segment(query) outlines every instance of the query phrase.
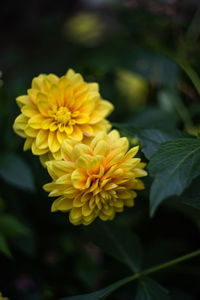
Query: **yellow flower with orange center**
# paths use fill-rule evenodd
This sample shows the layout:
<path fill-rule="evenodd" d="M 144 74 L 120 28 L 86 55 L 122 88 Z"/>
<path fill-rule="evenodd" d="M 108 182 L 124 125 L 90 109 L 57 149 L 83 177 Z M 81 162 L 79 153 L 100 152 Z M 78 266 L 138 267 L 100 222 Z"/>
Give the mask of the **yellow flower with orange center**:
<path fill-rule="evenodd" d="M 33 79 L 31 88 L 27 90 L 27 95 L 21 96 L 16 99 L 18 104 L 21 109 L 21 113 L 15 120 L 13 128 L 17 134 L 26 139 L 24 146 L 24 150 L 31 149 L 33 154 L 43 156 L 46 161 L 48 158 L 61 159 L 60 144 L 66 139 L 73 139 L 77 141 L 81 141 L 86 137 L 91 137 L 102 131 L 106 131 L 111 127 L 109 122 L 104 119 L 110 114 L 113 109 L 113 105 L 109 102 L 102 99 L 99 92 L 99 88 L 97 83 L 86 83 L 80 74 L 70 69 L 66 74 L 60 78 L 53 74 L 46 75 L 42 74 Z"/>
<path fill-rule="evenodd" d="M 111 220 L 115 217 L 116 212 L 122 212 L 125 206 L 130 207 L 134 205 L 134 199 L 137 195 L 135 190 L 140 190 L 144 188 L 144 184 L 139 178 L 148 175 L 144 169 L 145 163 L 141 163 L 141 159 L 134 157 L 138 151 L 138 146 L 133 148 L 128 151 L 129 145 L 128 139 L 125 137 L 120 138 L 118 131 L 113 130 L 108 134 L 102 132 L 92 139 L 88 145 L 82 143 L 78 143 L 72 140 L 65 140 L 61 147 L 61 151 L 63 160 L 58 161 L 50 161 L 46 163 L 48 171 L 53 180 L 51 183 L 44 185 L 44 189 L 48 192 L 50 197 L 55 197 L 59 196 L 52 204 L 52 212 L 59 210 L 65 212 L 69 211 L 69 219 L 72 224 L 77 225 L 81 224 L 88 225 L 97 217 L 104 221 Z"/>

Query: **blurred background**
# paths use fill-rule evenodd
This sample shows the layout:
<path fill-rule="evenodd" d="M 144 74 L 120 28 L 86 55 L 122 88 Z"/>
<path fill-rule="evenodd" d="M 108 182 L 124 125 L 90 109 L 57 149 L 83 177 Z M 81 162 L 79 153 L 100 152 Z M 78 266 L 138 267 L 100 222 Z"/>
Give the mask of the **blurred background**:
<path fill-rule="evenodd" d="M 66 214 L 49 212 L 52 201 L 42 189 L 42 185 L 48 182 L 49 178 L 37 159 L 29 152 L 23 153 L 23 140 L 13 133 L 12 124 L 19 111 L 15 101 L 17 96 L 25 94 L 30 85 L 32 78 L 42 73 L 54 73 L 61 77 L 70 68 L 81 73 L 86 81 L 99 83 L 102 97 L 110 101 L 116 106 L 110 118 L 113 124 L 122 122 L 137 127 L 149 128 L 153 126 L 182 129 L 196 135 L 199 129 L 200 102 L 196 89 L 179 65 L 183 60 L 188 62 L 200 73 L 199 29 L 200 25 L 199 0 L 76 0 L 60 1 L 44 0 L 14 1 L 8 0 L 1 3 L 0 20 L 0 128 L 1 138 L 0 161 L 0 291 L 12 300 L 22 300 L 53 299 L 90 292 L 101 288 L 125 276 L 130 275 L 130 271 L 112 258 L 104 254 L 92 241 L 92 230 L 71 225 Z M 143 260 L 144 267 L 160 263 L 198 248 L 199 244 L 200 212 L 184 206 L 176 207 L 173 200 L 160 209 L 154 219 L 148 219 L 148 197 L 151 178 L 146 178 L 147 189 L 137 198 L 135 208 L 125 210 L 124 214 L 118 214 L 113 224 L 123 230 L 129 228 L 139 236 L 144 249 Z M 199 277 L 200 273 L 200 259 L 195 260 L 153 276 L 170 291 L 172 299 L 200 299 Z M 136 283 L 122 288 L 108 299 L 133 299 L 136 292 Z M 128 136 L 133 146 L 137 141 L 134 136 Z"/>

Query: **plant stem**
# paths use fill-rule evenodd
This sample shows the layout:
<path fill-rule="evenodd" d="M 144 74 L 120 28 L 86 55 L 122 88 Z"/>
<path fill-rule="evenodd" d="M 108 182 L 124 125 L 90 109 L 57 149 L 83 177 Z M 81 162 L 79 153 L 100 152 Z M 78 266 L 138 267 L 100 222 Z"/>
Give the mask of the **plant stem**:
<path fill-rule="evenodd" d="M 167 262 L 159 265 L 152 268 L 147 269 L 136 274 L 140 275 L 138 277 L 144 276 L 155 272 L 166 268 L 174 265 L 181 262 L 189 259 L 196 256 L 200 255 L 200 249 L 198 250 L 197 250 L 188 254 L 182 256 Z"/>
<path fill-rule="evenodd" d="M 118 281 L 117 283 L 113 284 L 113 289 L 111 286 L 111 289 L 100 296 L 98 299 L 103 299 L 104 297 L 109 295 L 114 291 L 124 285 L 139 278 L 150 274 L 161 270 L 167 268 L 194 257 L 200 255 L 200 249 L 195 251 L 177 258 L 151 268 L 145 270 L 134 274 L 134 275 L 124 278 Z"/>
<path fill-rule="evenodd" d="M 189 63 L 184 60 L 181 59 L 177 57 L 176 56 L 175 60 L 179 65 L 185 72 L 188 76 L 194 85 L 196 89 L 197 90 L 199 95 L 200 95 L 200 79 L 198 75 L 194 69 L 193 69 Z"/>

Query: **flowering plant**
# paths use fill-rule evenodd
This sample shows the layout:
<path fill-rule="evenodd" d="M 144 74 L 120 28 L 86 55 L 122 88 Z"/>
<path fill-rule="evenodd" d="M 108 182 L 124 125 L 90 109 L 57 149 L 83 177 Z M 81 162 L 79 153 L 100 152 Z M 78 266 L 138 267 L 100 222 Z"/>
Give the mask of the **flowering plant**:
<path fill-rule="evenodd" d="M 50 300 L 142 300 L 198 300 L 200 295 L 199 274 L 200 163 L 199 117 L 200 113 L 199 39 L 200 11 L 195 9 L 195 2 L 159 1 L 154 0 L 148 1 L 107 1 L 83 0 L 79 8 L 78 0 L 59 4 L 51 2 L 45 7 L 42 2 L 12 5 L 2 4 L 3 20 L 10 20 L 2 28 L 0 87 L 0 130 L 1 134 L 0 163 L 0 263 L 1 268 L 0 285 L 0 299 L 27 300 L 39 299 Z M 20 16 L 20 27 L 15 19 Z M 35 16 L 42 15 L 41 21 Z M 15 11 L 19 6 L 20 14 Z"/>

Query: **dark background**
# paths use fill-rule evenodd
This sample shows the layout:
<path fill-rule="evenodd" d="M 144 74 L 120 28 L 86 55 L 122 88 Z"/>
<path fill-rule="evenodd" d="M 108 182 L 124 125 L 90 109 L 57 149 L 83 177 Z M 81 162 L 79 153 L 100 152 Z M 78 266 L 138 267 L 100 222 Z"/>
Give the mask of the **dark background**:
<path fill-rule="evenodd" d="M 97 81 L 100 85 L 100 90 L 103 97 L 115 104 L 115 110 L 109 120 L 115 122 L 131 122 L 136 125 L 149 127 L 153 125 L 164 127 L 173 126 L 180 129 L 185 129 L 185 124 L 178 114 L 168 107 L 161 96 L 175 90 L 179 94 L 184 104 L 189 110 L 196 126 L 198 126 L 200 108 L 198 95 L 191 82 L 172 57 L 182 54 L 184 35 L 198 8 L 199 1 L 158 0 L 146 1 L 88 1 L 10 1 L 1 2 L 0 17 L 0 69 L 2 73 L 2 83 L 0 89 L 0 132 L 1 136 L 0 159 L 0 245 L 2 235 L 7 249 L 1 250 L 0 259 L 0 291 L 12 300 L 58 299 L 62 297 L 86 293 L 99 289 L 130 274 L 127 268 L 102 252 L 93 242 L 86 227 L 70 225 L 66 214 L 50 212 L 51 201 L 42 189 L 42 185 L 50 180 L 37 158 L 29 152 L 23 153 L 23 140 L 15 135 L 12 129 L 12 124 L 19 111 L 15 101 L 16 97 L 25 93 L 30 86 L 32 78 L 42 73 L 54 73 L 61 77 L 70 67 L 82 74 L 86 81 Z M 149 267 L 199 248 L 199 211 L 184 205 L 176 207 L 175 201 L 169 201 L 161 208 L 153 219 L 149 218 L 148 211 L 150 178 L 146 178 L 147 187 L 136 200 L 136 206 L 118 215 L 113 223 L 118 227 L 125 230 L 129 228 L 139 236 L 144 249 L 143 258 L 143 267 Z M 190 261 L 154 275 L 152 277 L 170 291 L 172 299 L 200 299 L 199 272 L 200 259 Z M 200 72 L 200 55 L 198 38 L 194 38 L 187 46 L 186 58 L 195 67 L 196 71 Z M 82 21 L 75 27 L 69 25 L 71 19 L 80 13 L 86 13 L 88 18 L 96 16 L 96 23 L 84 33 L 79 29 L 83 26 Z M 133 299 L 136 292 L 136 282 L 123 287 L 108 299 Z M 128 82 L 122 77 L 122 70 L 133 72 Z M 16 178 L 20 167 L 24 179 Z M 142 82 L 141 87 L 134 78 Z M 122 88 L 118 82 L 123 82 Z"/>

